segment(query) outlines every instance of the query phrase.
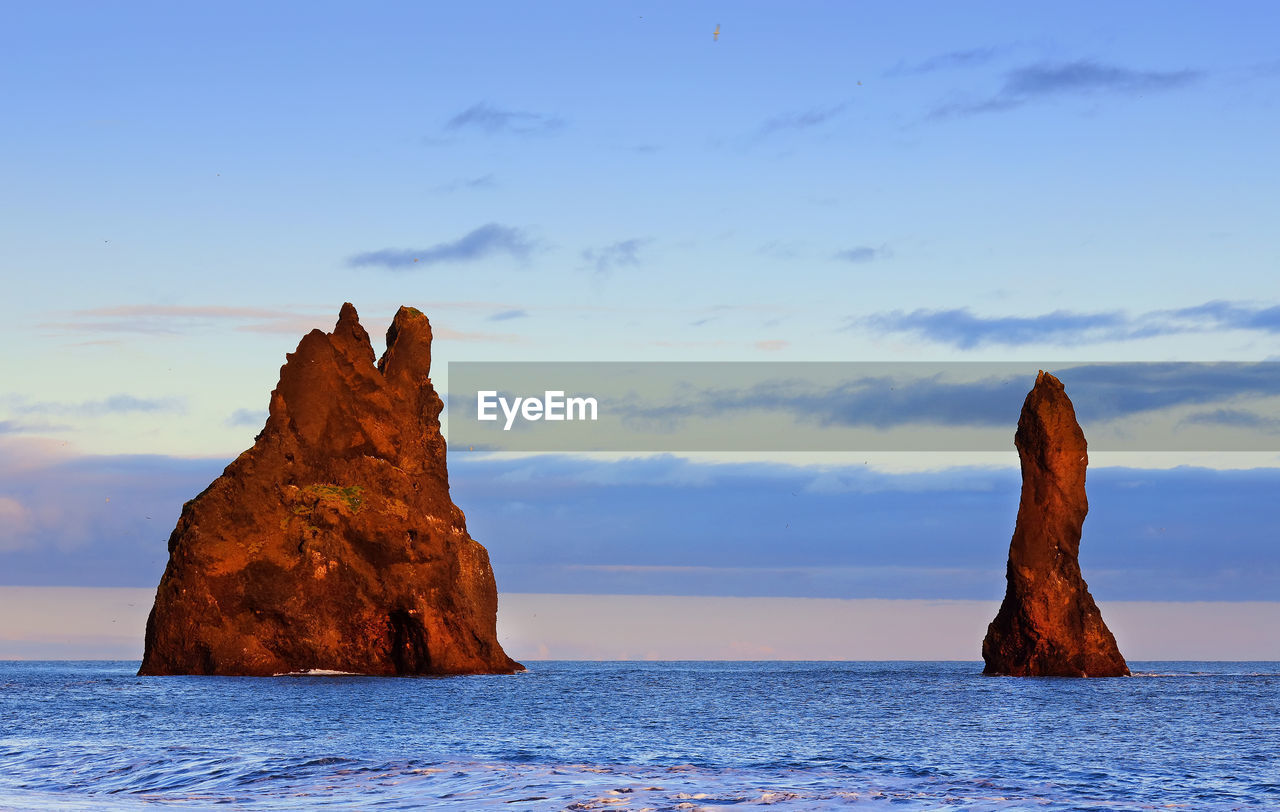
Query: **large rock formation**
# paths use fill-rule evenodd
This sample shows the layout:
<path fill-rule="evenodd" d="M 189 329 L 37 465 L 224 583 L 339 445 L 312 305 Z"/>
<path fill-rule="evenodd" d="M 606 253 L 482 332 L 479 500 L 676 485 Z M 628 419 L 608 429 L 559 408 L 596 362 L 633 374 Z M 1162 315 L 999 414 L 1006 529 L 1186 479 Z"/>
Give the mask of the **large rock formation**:
<path fill-rule="evenodd" d="M 281 368 L 280 382 L 271 397 L 269 418 L 252 448 L 239 455 L 207 489 L 185 505 L 168 545 L 170 557 L 147 626 L 141 674 L 267 675 L 308 670 L 333 670 L 377 675 L 509 673 L 523 668 L 505 655 L 496 638 L 497 590 L 486 550 L 468 536 L 463 513 L 451 502 L 446 474 L 446 449 L 438 418 L 443 405 L 429 380 L 431 329 L 426 316 L 414 309 L 401 307 L 387 333 L 387 349 L 376 365 L 369 338 L 350 303 L 344 305 L 332 334 L 313 329 Z"/>
<path fill-rule="evenodd" d="M 1083 523 L 1088 510 L 1085 482 L 1088 461 L 1086 441 L 1061 381 L 1042 370 L 1023 407 L 1014 441 L 1020 456 L 1023 483 L 1020 503 L 1007 566 L 1007 589 L 1004 601 L 983 642 L 984 673 L 998 675 L 1087 677 L 1129 675 L 1129 670 L 1082 577 L 1077 558 Z"/>

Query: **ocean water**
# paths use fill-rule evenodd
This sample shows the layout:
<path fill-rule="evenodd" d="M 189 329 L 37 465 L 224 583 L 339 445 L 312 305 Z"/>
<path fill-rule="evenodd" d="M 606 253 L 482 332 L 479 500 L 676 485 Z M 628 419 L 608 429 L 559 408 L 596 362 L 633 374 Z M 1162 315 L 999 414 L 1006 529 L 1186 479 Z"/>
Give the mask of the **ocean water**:
<path fill-rule="evenodd" d="M 265 678 L 136 678 L 136 662 L 0 662 L 0 808 L 78 810 L 188 809 L 727 810 L 819 810 L 856 807 L 914 810 L 995 810 L 1280 809 L 1280 663 L 1135 663 L 1133 678 L 1094 680 L 982 678 L 979 663 L 843 663 L 533 662 L 525 675 L 448 678 L 376 678 L 324 675 Z"/>

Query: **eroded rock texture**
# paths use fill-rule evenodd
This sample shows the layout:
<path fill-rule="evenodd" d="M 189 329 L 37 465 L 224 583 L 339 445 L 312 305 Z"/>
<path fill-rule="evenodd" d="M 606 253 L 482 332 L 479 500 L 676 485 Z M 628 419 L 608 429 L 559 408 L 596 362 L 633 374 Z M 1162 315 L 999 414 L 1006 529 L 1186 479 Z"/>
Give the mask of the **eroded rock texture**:
<path fill-rule="evenodd" d="M 1129 670 L 1080 573 L 1078 554 L 1083 522 L 1088 510 L 1085 482 L 1088 461 L 1086 441 L 1061 381 L 1042 370 L 1024 403 L 1015 438 L 1021 461 L 1022 493 L 1007 566 L 1007 589 L 1004 601 L 983 642 L 984 673 L 997 675 L 1091 677 L 1129 675 Z"/>
<path fill-rule="evenodd" d="M 351 304 L 344 305 L 332 334 L 313 329 L 288 356 L 270 403 L 270 415 L 254 446 L 239 456 L 207 489 L 185 505 L 168 545 L 170 557 L 147 625 L 142 674 L 267 675 L 316 669 L 385 675 L 416 674 L 509 673 L 523 668 L 505 655 L 496 638 L 497 591 L 486 550 L 468 536 L 463 513 L 450 501 L 445 450 L 438 419 L 443 405 L 429 380 L 431 329 L 426 316 L 414 309 L 401 307 L 387 333 L 387 350 L 376 364 L 370 341 Z"/>

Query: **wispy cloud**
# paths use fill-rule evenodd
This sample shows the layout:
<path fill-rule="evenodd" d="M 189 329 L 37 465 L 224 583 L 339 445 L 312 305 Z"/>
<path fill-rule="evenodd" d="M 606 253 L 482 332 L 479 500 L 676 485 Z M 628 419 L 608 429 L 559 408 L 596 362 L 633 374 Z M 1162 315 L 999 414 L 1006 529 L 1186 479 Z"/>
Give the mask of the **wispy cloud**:
<path fill-rule="evenodd" d="M 929 340 L 966 349 L 992 344 L 1014 345 L 1030 343 L 1078 343 L 1084 341 L 1100 341 L 1126 335 L 1128 321 L 1122 313 L 1076 313 L 1061 311 L 1030 317 L 984 317 L 975 315 L 967 309 L 934 310 L 918 310 L 907 313 L 897 312 L 874 315 L 858 320 L 858 324 L 885 332 L 913 333 Z"/>
<path fill-rule="evenodd" d="M 1176 318 L 1191 320 L 1201 319 L 1223 329 L 1237 329 L 1258 330 L 1273 333 L 1280 333 L 1280 306 L 1272 306 L 1264 307 L 1220 301 L 1212 301 L 1202 305 L 1170 311 L 1163 311 Z"/>
<path fill-rule="evenodd" d="M 327 332 L 332 329 L 334 318 L 333 314 L 315 314 L 283 315 L 274 319 L 253 322 L 237 325 L 234 329 L 239 332 L 274 335 L 304 335 L 312 330 L 319 329 Z"/>
<path fill-rule="evenodd" d="M 242 408 L 236 410 L 230 414 L 224 422 L 228 427 L 259 426 L 264 425 L 269 414 L 263 410 L 246 409 Z"/>
<path fill-rule="evenodd" d="M 914 63 L 900 62 L 883 75 L 888 76 L 917 75 L 949 70 L 977 67 L 987 64 L 1008 51 L 1009 47 L 999 46 L 984 47 L 951 51 Z"/>
<path fill-rule="evenodd" d="M 423 249 L 384 249 L 357 254 L 347 261 L 350 267 L 382 267 L 393 270 L 415 269 L 440 264 L 471 262 L 489 257 L 503 255 L 523 260 L 528 258 L 535 248 L 535 242 L 521 229 L 494 223 L 490 223 L 477 228 L 455 240 L 437 243 Z"/>
<path fill-rule="evenodd" d="M 564 120 L 557 116 L 526 111 L 502 109 L 481 101 L 459 113 L 446 122 L 443 129 L 447 132 L 471 130 L 489 134 L 533 135 L 549 133 L 564 127 Z"/>
<path fill-rule="evenodd" d="M 633 267 L 639 265 L 641 249 L 651 241 L 645 238 L 631 238 L 611 243 L 598 248 L 592 248 L 582 251 L 581 257 L 598 273 L 604 273 L 620 267 Z"/>
<path fill-rule="evenodd" d="M 0 435 L 34 434 L 60 431 L 69 427 L 64 424 L 55 424 L 44 421 L 16 420 L 6 419 L 0 421 Z"/>
<path fill-rule="evenodd" d="M 1280 420 L 1275 417 L 1263 415 L 1248 410 L 1233 408 L 1223 408 L 1190 415 L 1180 422 L 1188 424 L 1231 427 L 1271 433 L 1280 432 Z"/>
<path fill-rule="evenodd" d="M 488 317 L 488 321 L 505 321 L 525 318 L 529 315 L 524 309 L 508 309 L 493 314 Z"/>
<path fill-rule="evenodd" d="M 993 365 L 979 371 L 984 377 L 968 380 L 948 379 L 929 369 L 915 370 L 912 366 L 860 369 L 854 364 L 849 371 L 829 380 L 807 378 L 801 366 L 788 375 L 786 365 L 778 364 L 779 372 L 752 384 L 717 383 L 713 375 L 672 395 L 610 404 L 611 411 L 638 426 L 657 425 L 674 432 L 684 420 L 724 420 L 753 413 L 772 413 L 824 428 L 866 428 L 883 431 L 907 425 L 975 429 L 1011 426 L 1035 374 L 1030 370 Z M 1264 404 L 1258 421 L 1250 422 L 1252 413 L 1231 407 L 1242 399 L 1264 403 L 1280 396 L 1280 363 L 1126 363 L 1082 365 L 1056 370 L 1069 383 L 1077 413 L 1085 425 L 1162 412 L 1176 407 L 1199 407 L 1206 413 L 1196 422 L 1250 429 L 1269 429 L 1275 419 Z M 1178 450 L 1176 443 L 1190 439 L 1162 433 L 1147 440 L 1157 450 Z"/>
<path fill-rule="evenodd" d="M 56 333 L 81 332 L 104 333 L 135 333 L 147 335 L 179 335 L 201 330 L 224 329 L 218 325 L 240 322 L 232 328 L 241 332 L 270 333 L 303 333 L 318 327 L 326 328 L 332 324 L 334 316 L 250 307 L 224 306 L 196 306 L 139 304 L 96 308 L 73 311 L 69 320 L 42 322 L 40 328 Z"/>
<path fill-rule="evenodd" d="M 688 322 L 689 327 L 702 327 L 728 318 L 747 319 L 753 327 L 776 327 L 787 315 L 794 315 L 790 309 L 776 304 L 757 304 L 753 305 L 731 304 L 720 304 L 705 308 L 698 308 L 693 313 L 697 316 Z"/>
<path fill-rule="evenodd" d="M 453 330 L 445 327 L 433 327 L 433 338 L 437 340 L 491 343 L 521 343 L 524 339 L 519 335 L 504 333 L 495 333 Z"/>
<path fill-rule="evenodd" d="M 889 254 L 885 246 L 878 248 L 862 245 L 839 251 L 834 254 L 832 258 L 842 261 L 857 264 L 866 264 L 884 258 Z"/>
<path fill-rule="evenodd" d="M 121 320 L 74 320 L 41 322 L 39 326 L 42 330 L 57 334 L 76 332 L 109 333 L 135 333 L 153 335 L 175 335 L 183 333 L 178 324 L 165 320 L 139 319 L 123 319 Z"/>
<path fill-rule="evenodd" d="M 755 250 L 756 254 L 774 259 L 789 260 L 797 259 L 801 254 L 801 248 L 799 244 L 793 241 L 784 241 L 774 240 L 760 246 Z"/>
<path fill-rule="evenodd" d="M 314 329 L 331 330 L 336 317 L 336 309 L 327 313 L 261 309 L 248 307 L 206 306 L 128 305 L 73 311 L 74 320 L 42 323 L 42 329 L 59 332 L 100 332 L 181 335 L 199 332 L 232 330 L 238 332 L 274 335 L 302 336 Z M 511 304 L 491 301 L 418 302 L 420 309 L 430 313 L 440 310 L 472 312 L 481 311 L 512 311 Z M 448 340 L 510 343 L 520 341 L 517 335 L 458 331 L 439 324 L 433 324 L 433 334 L 437 339 Z M 372 323 L 367 319 L 363 321 L 367 327 Z"/>
<path fill-rule="evenodd" d="M 792 131 L 809 129 L 822 125 L 843 113 L 849 106 L 848 101 L 837 104 L 812 108 L 803 111 L 786 113 L 774 116 L 762 123 L 759 131 L 761 135 L 767 135 L 783 131 Z"/>
<path fill-rule="evenodd" d="M 1032 65 L 1013 70 L 1007 76 L 1003 91 L 1005 95 L 1026 97 L 1070 93 L 1115 92 L 1134 93 L 1156 91 L 1180 87 L 1200 77 L 1200 72 L 1186 69 L 1177 71 L 1142 71 L 1081 60 L 1069 63 Z"/>
<path fill-rule="evenodd" d="M 1170 71 L 1138 70 L 1086 60 L 1068 62 L 1032 64 L 1008 71 L 999 90 L 993 95 L 975 100 L 963 100 L 938 106 L 929 115 L 935 119 L 1012 110 L 1042 99 L 1072 95 L 1138 94 L 1166 91 L 1189 85 L 1203 78 L 1203 72 L 1189 69 Z"/>
<path fill-rule="evenodd" d="M 17 396 L 7 399 L 6 406 L 17 414 L 49 415 L 83 417 L 99 417 L 109 415 L 136 413 L 161 413 L 168 412 L 181 413 L 186 411 L 185 401 L 179 398 L 142 398 L 127 394 L 116 394 L 100 399 L 74 402 L 56 401 L 33 401 Z"/>
<path fill-rule="evenodd" d="M 951 384 L 929 379 L 901 379 L 882 376 L 863 376 L 824 386 L 796 379 L 774 379 L 743 387 L 723 387 L 687 388 L 680 396 L 667 401 L 635 402 L 617 406 L 626 419 L 657 422 L 668 426 L 689 418 L 721 418 L 746 412 L 781 412 L 824 427 L 869 427 L 882 430 L 908 424 L 925 423 L 946 426 L 995 426 L 1008 424 L 1010 404 L 1016 404 L 1025 391 L 1025 380 L 997 379 Z"/>
<path fill-rule="evenodd" d="M 459 178 L 436 187 L 436 191 L 447 193 L 459 191 L 476 191 L 494 189 L 497 185 L 496 177 L 490 173 L 469 178 Z"/>
<path fill-rule="evenodd" d="M 1032 343 L 1070 345 L 1144 339 L 1163 335 L 1230 330 L 1241 330 L 1280 333 L 1280 306 L 1262 306 L 1217 301 L 1186 308 L 1154 311 L 1131 316 L 1121 311 L 1091 312 L 1056 311 L 1034 316 L 980 316 L 966 308 L 935 310 L 895 311 L 850 319 L 849 326 L 883 332 L 913 334 L 928 340 L 965 349 L 991 345 L 1018 345 Z"/>
<path fill-rule="evenodd" d="M 154 317 L 234 319 L 267 319 L 293 314 L 287 311 L 249 307 L 219 306 L 199 306 L 149 305 L 129 305 L 97 308 L 75 311 L 76 315 L 95 317 L 144 318 Z"/>

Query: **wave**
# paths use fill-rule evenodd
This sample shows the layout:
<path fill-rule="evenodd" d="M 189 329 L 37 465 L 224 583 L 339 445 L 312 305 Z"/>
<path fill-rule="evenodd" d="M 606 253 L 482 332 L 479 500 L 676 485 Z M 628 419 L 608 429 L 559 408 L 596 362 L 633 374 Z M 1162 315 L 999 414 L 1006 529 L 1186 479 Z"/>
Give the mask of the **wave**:
<path fill-rule="evenodd" d="M 210 759 L 198 756 L 168 760 L 137 760 L 104 753 L 76 760 L 77 771 L 87 780 L 67 784 L 54 781 L 28 783 L 24 793 L 0 785 L 0 807 L 102 810 L 122 810 L 153 806 L 225 805 L 240 809 L 279 810 L 350 804 L 366 809 L 518 809 L 595 810 L 625 808 L 702 810 L 722 808 L 824 811 L 864 802 L 891 804 L 899 809 L 982 809 L 994 812 L 1032 807 L 1049 812 L 1086 808 L 1117 810 L 1142 808 L 1103 798 L 1085 799 L 1050 784 L 1035 786 L 998 785 L 994 780 L 965 781 L 956 778 L 856 775 L 844 770 L 759 770 L 693 767 L 686 764 L 665 767 L 573 764 L 517 764 L 501 762 L 369 763 L 334 757 L 287 759 Z"/>
<path fill-rule="evenodd" d="M 971 664 L 742 664 L 544 663 L 521 679 L 381 680 L 347 674 L 304 672 L 273 680 L 136 678 L 136 663 L 0 664 L 0 809 L 119 810 L 156 806 L 269 810 L 328 808 L 391 809 L 770 809 L 819 810 L 883 801 L 907 810 L 1106 809 L 1280 809 L 1280 786 L 1265 772 L 1280 744 L 1280 730 L 1264 722 L 1280 700 L 1277 663 L 1141 662 L 1135 680 L 990 680 L 974 674 Z"/>

